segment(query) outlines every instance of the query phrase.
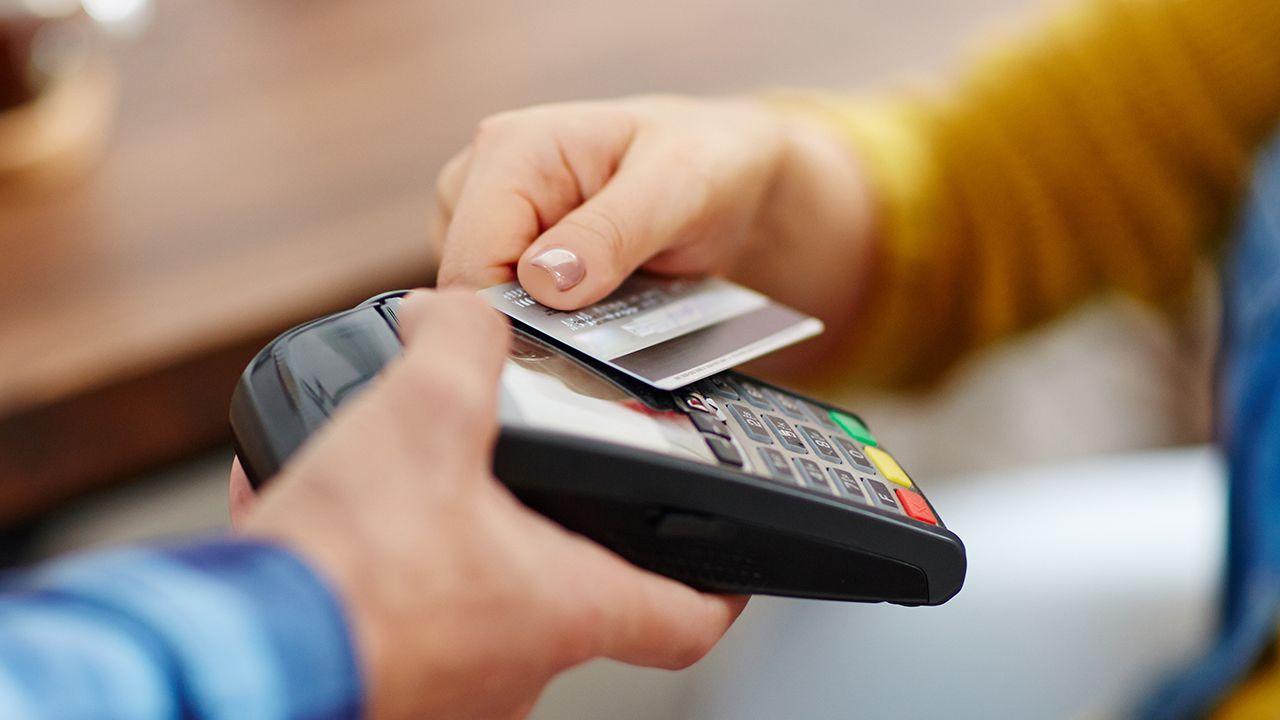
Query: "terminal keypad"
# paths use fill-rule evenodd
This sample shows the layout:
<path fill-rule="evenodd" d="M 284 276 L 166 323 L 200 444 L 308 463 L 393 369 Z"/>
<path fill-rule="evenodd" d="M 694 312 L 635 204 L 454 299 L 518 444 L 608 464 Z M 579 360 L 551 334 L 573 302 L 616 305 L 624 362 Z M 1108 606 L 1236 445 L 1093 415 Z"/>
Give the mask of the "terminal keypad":
<path fill-rule="evenodd" d="M 752 410 L 742 405 L 729 403 L 730 411 L 748 437 L 757 442 L 771 444 L 772 440 L 769 433 L 764 424 Z"/>
<path fill-rule="evenodd" d="M 841 464 L 842 462 L 834 447 L 821 433 L 814 429 L 806 426 L 799 426 L 800 431 L 809 445 L 814 451 L 818 455 L 823 459 L 832 464 Z"/>
<path fill-rule="evenodd" d="M 929 504 L 891 454 L 883 449 L 858 417 L 821 406 L 772 387 L 764 387 L 731 373 L 720 373 L 676 393 L 676 405 L 688 415 L 713 455 L 723 465 L 854 505 L 870 508 L 928 525 L 939 524 Z"/>

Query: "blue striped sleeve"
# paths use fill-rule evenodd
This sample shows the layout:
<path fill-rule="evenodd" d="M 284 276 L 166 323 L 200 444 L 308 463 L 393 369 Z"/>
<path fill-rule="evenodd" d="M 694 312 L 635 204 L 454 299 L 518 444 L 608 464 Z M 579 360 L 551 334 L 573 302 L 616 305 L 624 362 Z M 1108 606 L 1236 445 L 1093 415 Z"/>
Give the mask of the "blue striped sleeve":
<path fill-rule="evenodd" d="M 306 719 L 319 720 L 358 717 L 361 706 L 361 689 L 356 658 L 339 602 L 322 581 L 291 553 L 268 544 L 228 539 L 220 539 L 169 548 L 120 550 L 81 556 L 9 578 L 0 601 L 0 718 L 123 718 L 142 720 L 166 718 Z"/>

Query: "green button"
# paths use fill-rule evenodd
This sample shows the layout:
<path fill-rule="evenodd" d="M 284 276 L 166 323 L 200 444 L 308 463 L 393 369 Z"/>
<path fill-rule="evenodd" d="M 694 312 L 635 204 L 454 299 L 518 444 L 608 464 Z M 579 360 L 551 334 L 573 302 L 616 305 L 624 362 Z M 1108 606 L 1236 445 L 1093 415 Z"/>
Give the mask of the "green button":
<path fill-rule="evenodd" d="M 836 410 L 832 410 L 828 413 L 831 419 L 851 436 L 866 445 L 873 446 L 877 446 L 878 442 L 875 438 L 861 421 L 854 417 Z"/>

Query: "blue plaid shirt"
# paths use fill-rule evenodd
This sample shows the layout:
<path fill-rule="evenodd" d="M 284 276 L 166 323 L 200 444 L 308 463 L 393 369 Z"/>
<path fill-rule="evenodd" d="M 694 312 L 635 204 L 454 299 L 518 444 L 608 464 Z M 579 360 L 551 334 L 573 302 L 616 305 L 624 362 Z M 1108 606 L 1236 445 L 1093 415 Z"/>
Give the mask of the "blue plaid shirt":
<path fill-rule="evenodd" d="M 172 548 L 130 549 L 83 555 L 5 578 L 0 596 L 0 717 L 28 720 L 206 718 L 248 720 L 286 718 L 327 719 L 359 716 L 362 695 L 357 664 L 340 605 L 325 585 L 293 554 L 268 544 L 228 539 L 214 539 Z"/>

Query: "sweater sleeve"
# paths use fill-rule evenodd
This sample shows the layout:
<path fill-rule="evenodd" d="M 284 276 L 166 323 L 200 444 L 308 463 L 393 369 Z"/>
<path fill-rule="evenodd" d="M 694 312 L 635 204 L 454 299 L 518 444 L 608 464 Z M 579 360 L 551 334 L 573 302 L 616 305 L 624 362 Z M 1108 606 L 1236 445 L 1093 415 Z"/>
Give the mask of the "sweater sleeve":
<path fill-rule="evenodd" d="M 934 380 L 968 350 L 1054 316 L 1100 290 L 1116 290 L 1167 306 L 1184 297 L 1197 262 L 1213 245 L 1235 205 L 1250 157 L 1280 116 L 1280 4 L 1272 0 L 1092 0 L 1058 16 L 1032 36 L 989 55 L 947 94 L 904 95 L 872 101 L 817 95 L 796 98 L 802 107 L 831 121 L 846 133 L 867 171 L 878 201 L 880 245 L 856 342 L 847 343 L 854 378 L 879 384 L 910 385 Z"/>

